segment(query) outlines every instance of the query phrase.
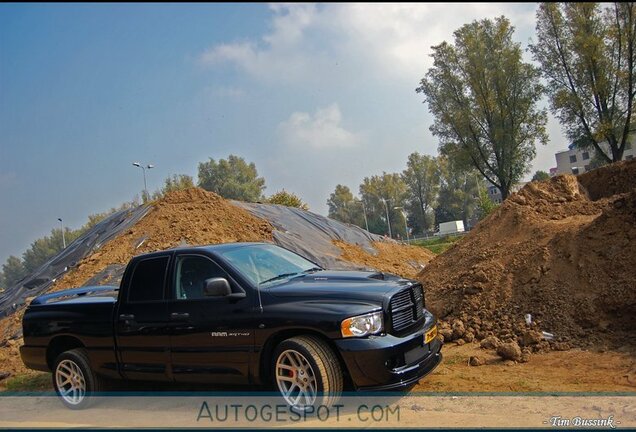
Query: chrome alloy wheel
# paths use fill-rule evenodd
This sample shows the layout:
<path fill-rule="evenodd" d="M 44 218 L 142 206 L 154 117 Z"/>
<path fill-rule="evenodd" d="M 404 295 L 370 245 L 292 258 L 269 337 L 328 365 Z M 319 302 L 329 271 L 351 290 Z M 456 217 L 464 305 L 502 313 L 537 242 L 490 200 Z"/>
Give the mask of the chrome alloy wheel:
<path fill-rule="evenodd" d="M 72 405 L 76 405 L 82 402 L 86 394 L 86 382 L 83 374 L 79 366 L 71 360 L 65 359 L 58 364 L 55 373 L 56 385 L 60 396 L 68 403 Z"/>
<path fill-rule="evenodd" d="M 316 378 L 313 370 L 307 359 L 300 352 L 293 350 L 286 350 L 281 353 L 278 358 L 276 364 L 276 379 L 279 390 L 287 403 L 292 407 L 301 409 L 313 405 L 316 400 L 317 390 Z"/>

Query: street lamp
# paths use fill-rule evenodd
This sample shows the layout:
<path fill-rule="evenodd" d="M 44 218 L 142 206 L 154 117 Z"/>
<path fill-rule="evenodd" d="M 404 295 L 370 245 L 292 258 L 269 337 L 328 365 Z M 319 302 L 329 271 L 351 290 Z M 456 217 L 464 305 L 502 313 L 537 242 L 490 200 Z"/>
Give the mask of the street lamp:
<path fill-rule="evenodd" d="M 364 204 L 363 200 L 358 201 L 354 200 L 354 203 L 359 203 L 362 205 L 364 218 L 365 222 L 366 230 L 369 231 L 368 221 L 366 212 L 366 208 Z"/>
<path fill-rule="evenodd" d="M 389 232 L 389 237 L 393 239 L 392 235 L 390 222 L 388 206 L 387 203 L 388 199 L 381 198 L 381 199 L 385 206 L 387 219 L 387 223 Z"/>
<path fill-rule="evenodd" d="M 154 165 L 150 164 L 149 164 L 145 167 L 141 164 L 138 162 L 133 162 L 132 165 L 141 168 L 143 172 L 144 184 L 144 190 L 146 198 L 148 195 L 146 180 L 146 175 L 145 170 L 154 168 Z"/>
<path fill-rule="evenodd" d="M 63 222 L 62 218 L 58 218 L 59 223 L 60 221 L 62 234 L 63 242 L 63 249 L 67 248 L 66 247 L 65 236 Z"/>
<path fill-rule="evenodd" d="M 407 239 L 407 243 L 411 244 L 410 243 L 410 240 L 409 231 L 407 223 L 407 216 L 403 208 L 404 207 L 401 207 L 397 206 L 393 208 L 396 210 L 400 210 L 402 215 L 403 215 L 405 224 L 405 228 Z"/>

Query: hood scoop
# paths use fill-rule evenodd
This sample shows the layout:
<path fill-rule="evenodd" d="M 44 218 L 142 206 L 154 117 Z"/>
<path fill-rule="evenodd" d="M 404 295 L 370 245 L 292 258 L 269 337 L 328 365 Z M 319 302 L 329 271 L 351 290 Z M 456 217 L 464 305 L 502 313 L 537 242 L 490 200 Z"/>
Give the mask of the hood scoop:
<path fill-rule="evenodd" d="M 334 281 L 353 282 L 360 281 L 360 282 L 371 279 L 383 281 L 387 279 L 384 273 L 380 272 L 358 271 L 327 271 L 318 272 L 307 278 L 306 281 Z"/>

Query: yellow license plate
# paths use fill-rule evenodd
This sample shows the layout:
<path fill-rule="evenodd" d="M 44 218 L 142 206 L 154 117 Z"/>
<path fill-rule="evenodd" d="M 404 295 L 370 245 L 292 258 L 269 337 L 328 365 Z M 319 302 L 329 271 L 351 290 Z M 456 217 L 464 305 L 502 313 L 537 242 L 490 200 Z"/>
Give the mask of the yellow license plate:
<path fill-rule="evenodd" d="M 424 338 L 424 343 L 427 344 L 434 340 L 436 338 L 437 334 L 437 326 L 435 325 L 429 330 L 425 333 Z"/>

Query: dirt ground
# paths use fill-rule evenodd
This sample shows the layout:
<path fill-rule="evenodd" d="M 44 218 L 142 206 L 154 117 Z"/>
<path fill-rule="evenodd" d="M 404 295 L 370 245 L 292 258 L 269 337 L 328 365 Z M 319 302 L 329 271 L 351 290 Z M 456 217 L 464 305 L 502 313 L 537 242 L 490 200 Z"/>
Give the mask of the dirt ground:
<path fill-rule="evenodd" d="M 453 343 L 444 345 L 442 350 L 444 357 L 442 364 L 432 373 L 419 382 L 413 392 L 600 392 L 636 392 L 636 353 L 626 353 L 610 351 L 604 352 L 585 351 L 578 349 L 566 351 L 556 351 L 534 354 L 528 363 L 505 362 L 493 351 L 479 348 L 479 344 L 466 344 L 460 347 Z M 485 364 L 481 366 L 469 366 L 469 358 L 476 355 L 484 360 Z"/>

